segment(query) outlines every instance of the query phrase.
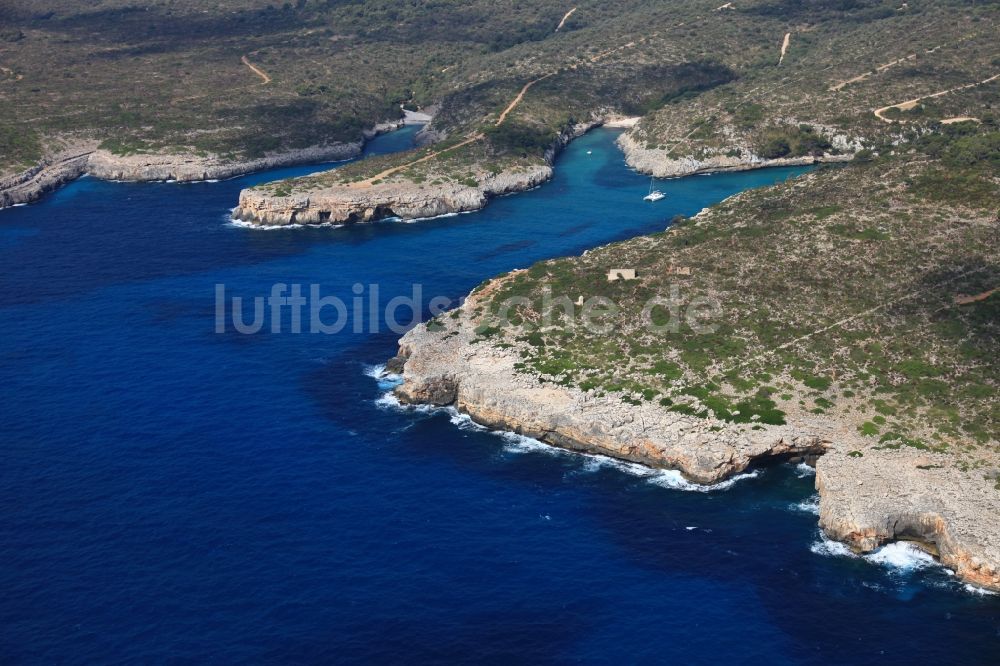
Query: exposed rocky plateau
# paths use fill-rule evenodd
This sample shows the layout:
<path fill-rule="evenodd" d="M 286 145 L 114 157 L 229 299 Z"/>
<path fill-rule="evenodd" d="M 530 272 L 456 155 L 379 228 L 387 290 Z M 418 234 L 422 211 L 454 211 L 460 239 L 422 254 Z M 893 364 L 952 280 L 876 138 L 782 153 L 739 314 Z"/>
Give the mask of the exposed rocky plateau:
<path fill-rule="evenodd" d="M 982 476 L 961 471 L 934 453 L 909 449 L 876 449 L 860 443 L 855 429 L 824 416 L 808 415 L 782 426 L 737 424 L 670 412 L 652 404 L 626 405 L 618 394 L 601 395 L 543 381 L 514 368 L 520 357 L 516 349 L 498 347 L 475 335 L 476 323 L 469 314 L 477 304 L 473 293 L 445 332 L 419 325 L 402 337 L 398 354 L 387 367 L 402 374 L 403 383 L 394 391 L 401 402 L 454 407 L 482 425 L 518 433 L 570 450 L 601 454 L 660 468 L 678 469 L 688 480 L 705 485 L 722 481 L 758 463 L 795 456 L 816 461 L 816 487 L 820 494 L 820 526 L 826 534 L 864 553 L 896 540 L 912 540 L 934 554 L 967 582 L 1000 591 L 1000 494 Z"/>

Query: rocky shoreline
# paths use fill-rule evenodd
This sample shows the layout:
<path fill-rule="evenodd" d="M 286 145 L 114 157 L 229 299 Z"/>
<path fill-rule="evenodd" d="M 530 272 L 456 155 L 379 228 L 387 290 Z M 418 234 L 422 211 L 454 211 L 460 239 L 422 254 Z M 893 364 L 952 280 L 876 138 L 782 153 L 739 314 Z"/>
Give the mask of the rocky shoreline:
<path fill-rule="evenodd" d="M 260 188 L 244 188 L 232 213 L 233 220 L 260 226 L 269 226 L 364 223 L 390 218 L 406 220 L 422 219 L 479 210 L 486 206 L 490 199 L 506 194 L 527 191 L 551 179 L 555 157 L 570 142 L 601 123 L 596 121 L 577 125 L 564 131 L 545 155 L 543 164 L 511 167 L 498 173 L 479 173 L 475 185 L 458 182 L 419 183 L 403 179 L 358 186 L 354 183 L 332 184 L 304 193 L 295 193 L 279 196 Z"/>
<path fill-rule="evenodd" d="M 966 582 L 985 589 L 1000 590 L 1000 500 L 993 488 L 949 465 L 936 454 L 910 449 L 875 449 L 860 442 L 856 432 L 826 418 L 804 416 L 784 426 L 737 424 L 670 412 L 651 404 L 629 405 L 616 394 L 601 395 L 547 382 L 518 370 L 518 349 L 494 345 L 475 334 L 477 321 L 472 318 L 480 292 L 474 293 L 442 332 L 420 324 L 400 339 L 399 354 L 386 368 L 403 376 L 394 393 L 402 403 L 452 406 L 481 425 L 529 436 L 551 445 L 681 472 L 691 482 L 713 485 L 766 461 L 801 458 L 815 463 L 820 503 L 820 527 L 828 537 L 846 543 L 859 552 L 868 552 L 897 540 L 911 541 L 931 553 Z"/>
<path fill-rule="evenodd" d="M 738 156 L 723 154 L 708 156 L 701 159 L 689 156 L 673 157 L 667 149 L 650 149 L 643 145 L 628 133 L 623 133 L 617 142 L 625 156 L 626 163 L 637 171 L 660 178 L 669 178 L 708 173 L 744 171 L 771 167 L 802 166 L 824 163 L 838 163 L 850 161 L 854 155 L 854 151 L 844 144 L 849 151 L 835 154 L 829 153 L 823 155 L 768 159 L 756 155 L 748 148 L 743 148 Z"/>
<path fill-rule="evenodd" d="M 343 224 L 374 221 L 394 217 L 410 220 L 478 210 L 484 207 L 490 198 L 508 193 L 524 191 L 537 186 L 551 178 L 552 168 L 546 164 L 538 167 L 508 171 L 482 179 L 475 188 L 459 183 L 428 185 L 408 183 L 388 183 L 363 189 L 340 185 L 304 195 L 274 196 L 253 188 L 243 190 L 232 214 L 233 219 L 260 226 L 281 226 L 293 224 Z"/>
<path fill-rule="evenodd" d="M 362 152 L 365 142 L 377 135 L 403 127 L 401 120 L 382 123 L 363 133 L 363 138 L 355 142 L 339 143 L 285 151 L 254 159 L 234 161 L 217 156 L 202 156 L 180 153 L 162 153 L 119 155 L 97 148 L 97 142 L 84 142 L 72 150 L 64 150 L 32 168 L 0 180 L 0 209 L 16 205 L 31 203 L 61 186 L 86 174 L 101 179 L 134 182 L 171 181 L 192 182 L 227 179 L 265 170 L 304 164 L 345 160 L 356 157 Z"/>

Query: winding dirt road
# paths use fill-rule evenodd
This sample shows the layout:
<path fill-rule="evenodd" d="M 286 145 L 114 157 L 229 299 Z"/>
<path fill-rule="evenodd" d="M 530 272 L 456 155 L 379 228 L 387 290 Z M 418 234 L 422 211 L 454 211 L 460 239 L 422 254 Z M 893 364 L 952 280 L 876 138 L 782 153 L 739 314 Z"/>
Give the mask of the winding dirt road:
<path fill-rule="evenodd" d="M 365 180 L 349 183 L 347 187 L 358 189 L 368 188 L 372 186 L 374 182 L 388 177 L 417 164 L 427 161 L 446 152 L 453 150 L 482 139 L 484 135 L 479 133 L 470 137 L 459 143 L 441 150 L 433 152 L 418 159 L 408 163 L 387 169 Z"/>
<path fill-rule="evenodd" d="M 574 7 L 565 14 L 560 22 L 554 31 L 557 32 L 561 30 L 564 26 L 566 22 L 570 17 L 577 9 L 577 7 Z"/>
<path fill-rule="evenodd" d="M 251 71 L 262 79 L 262 85 L 270 83 L 272 79 L 267 73 L 250 62 L 245 55 L 241 57 L 242 63 L 246 65 Z"/>
<path fill-rule="evenodd" d="M 778 65 L 780 66 L 785 58 L 787 50 L 790 44 L 791 32 L 785 34 L 782 45 Z"/>
<path fill-rule="evenodd" d="M 518 94 L 502 112 L 495 124 L 498 126 L 502 124 L 510 112 L 512 112 L 520 103 L 529 89 L 535 84 L 554 75 L 557 72 L 550 72 L 525 84 Z"/>
<path fill-rule="evenodd" d="M 997 74 L 984 80 L 967 84 L 931 94 L 922 96 L 909 100 L 877 109 L 873 111 L 874 115 L 885 122 L 892 124 L 893 120 L 885 117 L 884 114 L 893 108 L 897 108 L 903 111 L 911 110 L 924 100 L 939 97 L 950 93 L 959 91 L 986 84 L 998 79 L 1000 79 L 1000 74 Z"/>

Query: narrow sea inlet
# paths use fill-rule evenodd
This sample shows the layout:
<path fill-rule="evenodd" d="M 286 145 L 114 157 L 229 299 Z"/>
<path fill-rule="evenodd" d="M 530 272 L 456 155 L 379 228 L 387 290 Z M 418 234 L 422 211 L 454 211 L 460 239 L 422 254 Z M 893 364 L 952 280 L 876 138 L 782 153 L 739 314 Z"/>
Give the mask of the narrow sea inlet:
<path fill-rule="evenodd" d="M 5 663 L 126 661 L 283 662 L 484 660 L 741 662 L 760 663 L 996 663 L 1000 658 L 1000 597 L 971 593 L 921 553 L 898 545 L 862 559 L 818 536 L 813 478 L 807 468 L 785 465 L 761 469 L 719 489 L 692 488 L 676 475 L 559 451 L 516 436 L 491 433 L 450 412 L 394 408 L 371 370 L 395 353 L 397 336 L 385 324 L 328 335 L 265 327 L 253 334 L 216 330 L 216 285 L 250 302 L 277 283 L 311 285 L 350 304 L 357 284 L 386 303 L 420 285 L 425 296 L 458 299 L 486 278 L 548 258 L 663 229 L 674 215 L 690 215 L 739 191 L 803 174 L 801 167 L 658 181 L 666 200 L 645 203 L 649 180 L 627 169 L 610 130 L 596 130 L 573 142 L 557 160 L 554 180 L 531 192 L 497 199 L 478 213 L 417 222 L 267 230 L 236 227 L 227 220 L 241 187 L 318 168 L 305 166 L 211 184 L 128 184 L 82 179 L 30 206 L 0 212 L 0 583 L 0 656 Z M 367 154 L 406 149 L 415 127 L 375 138 Z"/>

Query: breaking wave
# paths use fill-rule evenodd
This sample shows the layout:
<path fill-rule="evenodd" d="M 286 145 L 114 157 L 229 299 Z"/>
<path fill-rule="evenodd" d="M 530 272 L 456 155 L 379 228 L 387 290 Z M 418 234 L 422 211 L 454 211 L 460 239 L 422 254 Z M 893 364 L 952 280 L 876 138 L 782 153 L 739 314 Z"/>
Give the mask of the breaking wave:
<path fill-rule="evenodd" d="M 493 430 L 477 423 L 468 415 L 460 412 L 451 406 L 442 407 L 427 405 L 405 405 L 400 402 L 392 390 L 402 382 L 402 377 L 385 371 L 385 365 L 365 365 L 364 374 L 378 382 L 379 387 L 384 393 L 373 402 L 381 408 L 422 414 L 441 413 L 447 414 L 452 425 L 462 430 L 488 433 L 504 440 L 504 450 L 513 453 L 540 453 L 556 456 L 573 456 L 581 462 L 581 472 L 595 472 L 601 469 L 608 468 L 645 480 L 651 484 L 670 489 L 703 493 L 728 490 L 740 481 L 759 477 L 763 473 L 760 469 L 736 475 L 716 484 L 707 485 L 690 482 L 678 471 L 652 468 L 641 464 L 618 460 L 605 455 L 577 452 L 553 446 L 534 438 L 509 431 Z"/>
<path fill-rule="evenodd" d="M 803 478 L 815 475 L 815 468 L 805 463 L 798 463 L 795 468 L 795 473 L 799 478 Z"/>
<path fill-rule="evenodd" d="M 810 545 L 810 551 L 819 555 L 837 557 L 849 557 L 854 558 L 859 557 L 846 544 L 830 539 L 820 532 L 819 538 Z"/>
<path fill-rule="evenodd" d="M 908 572 L 940 565 L 934 557 L 911 543 L 905 542 L 892 542 L 862 557 L 869 562 L 885 566 L 900 572 Z"/>
<path fill-rule="evenodd" d="M 789 508 L 792 510 L 810 514 L 819 515 L 820 511 L 820 499 L 818 493 L 809 498 L 800 502 L 791 504 Z"/>

